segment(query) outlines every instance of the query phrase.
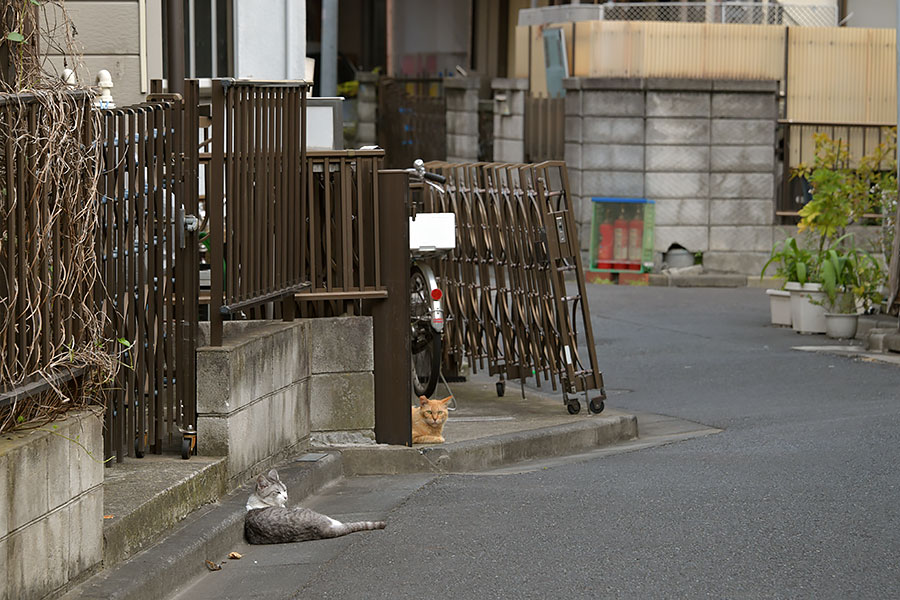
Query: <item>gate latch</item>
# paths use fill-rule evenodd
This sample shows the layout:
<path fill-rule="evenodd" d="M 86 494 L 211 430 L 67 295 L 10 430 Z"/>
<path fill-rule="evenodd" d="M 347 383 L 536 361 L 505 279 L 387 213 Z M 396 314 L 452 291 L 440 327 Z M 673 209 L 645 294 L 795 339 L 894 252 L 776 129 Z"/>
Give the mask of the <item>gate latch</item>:
<path fill-rule="evenodd" d="M 196 216 L 191 214 L 184 215 L 184 229 L 189 232 L 193 232 L 198 230 L 199 225 L 199 220 Z"/>
<path fill-rule="evenodd" d="M 179 248 L 184 249 L 186 245 L 184 231 L 191 232 L 197 231 L 199 224 L 199 220 L 195 215 L 189 214 L 185 215 L 185 210 L 182 204 L 176 211 L 176 234 Z"/>

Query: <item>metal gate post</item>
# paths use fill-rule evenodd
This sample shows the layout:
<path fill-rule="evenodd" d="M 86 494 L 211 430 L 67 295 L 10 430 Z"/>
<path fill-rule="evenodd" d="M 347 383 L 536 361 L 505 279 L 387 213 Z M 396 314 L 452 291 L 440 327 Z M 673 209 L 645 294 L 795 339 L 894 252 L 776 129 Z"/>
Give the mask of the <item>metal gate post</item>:
<path fill-rule="evenodd" d="M 410 350 L 410 300 L 409 281 L 410 275 L 408 174 L 401 170 L 384 170 L 379 172 L 379 186 L 376 191 L 379 195 L 380 260 L 382 281 L 388 293 L 388 299 L 374 303 L 373 311 L 375 409 L 375 430 L 376 442 L 412 446 L 410 401 L 412 396 Z"/>

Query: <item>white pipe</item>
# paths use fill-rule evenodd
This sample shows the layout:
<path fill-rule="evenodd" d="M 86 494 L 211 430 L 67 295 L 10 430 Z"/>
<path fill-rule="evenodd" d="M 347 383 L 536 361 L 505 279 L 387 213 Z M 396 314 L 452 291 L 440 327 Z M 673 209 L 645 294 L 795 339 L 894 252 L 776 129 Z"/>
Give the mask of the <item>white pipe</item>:
<path fill-rule="evenodd" d="M 148 93 L 148 71 L 147 32 L 146 0 L 139 0 L 139 55 L 140 77 L 140 87 L 142 95 Z"/>

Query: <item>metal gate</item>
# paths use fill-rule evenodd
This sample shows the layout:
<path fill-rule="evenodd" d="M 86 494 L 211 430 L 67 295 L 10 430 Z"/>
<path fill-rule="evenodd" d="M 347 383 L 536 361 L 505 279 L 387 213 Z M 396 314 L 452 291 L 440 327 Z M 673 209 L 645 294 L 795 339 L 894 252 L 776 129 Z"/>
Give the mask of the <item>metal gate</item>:
<path fill-rule="evenodd" d="M 501 380 L 534 377 L 537 385 L 548 380 L 556 391 L 558 379 L 571 413 L 581 408 L 577 397 L 569 397 L 583 391 L 592 412 L 601 412 L 605 396 L 602 373 L 598 369 L 575 222 L 571 211 L 566 163 L 554 161 L 528 165 L 488 163 L 466 164 L 429 163 L 428 168 L 447 176 L 443 195 L 426 186 L 422 204 L 425 212 L 454 212 L 457 220 L 457 249 L 434 264 L 446 300 L 449 317 L 444 334 L 445 365 L 459 364 L 465 357 L 474 372 L 484 368 Z M 566 280 L 571 279 L 576 290 L 568 291 Z M 589 390 L 597 390 L 596 398 L 587 398 Z"/>
<path fill-rule="evenodd" d="M 199 262 L 197 239 L 185 226 L 185 215 L 198 215 L 198 81 L 185 81 L 185 96 L 152 94 L 146 103 L 119 109 L 101 111 L 102 154 L 98 193 L 100 199 L 97 247 L 99 267 L 106 286 L 98 301 L 111 322 L 112 338 L 118 340 L 124 363 L 105 413 L 105 455 L 121 462 L 125 456 L 141 456 L 148 451 L 159 454 L 184 429 L 196 427 L 196 353 Z"/>
<path fill-rule="evenodd" d="M 379 103 L 378 144 L 386 151 L 386 168 L 409 168 L 417 157 L 426 160 L 446 160 L 446 102 L 441 79 L 402 79 L 384 78 L 379 81 L 378 99 Z"/>

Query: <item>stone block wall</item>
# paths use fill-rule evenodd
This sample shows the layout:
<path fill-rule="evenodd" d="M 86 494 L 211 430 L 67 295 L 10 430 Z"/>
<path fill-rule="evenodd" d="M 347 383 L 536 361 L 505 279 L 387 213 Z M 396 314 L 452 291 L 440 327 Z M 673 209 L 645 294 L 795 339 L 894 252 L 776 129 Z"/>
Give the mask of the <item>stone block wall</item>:
<path fill-rule="evenodd" d="M 374 391 L 372 326 L 370 317 L 347 317 L 296 320 L 292 322 L 262 321 L 227 321 L 223 346 L 202 346 L 197 350 L 198 426 L 198 450 L 202 455 L 226 456 L 229 486 L 243 481 L 288 456 L 309 448 L 311 435 L 325 430 L 357 441 L 374 439 Z"/>
<path fill-rule="evenodd" d="M 479 90 L 481 83 L 481 79 L 477 77 L 453 77 L 445 78 L 443 83 L 446 100 L 446 134 L 447 138 L 446 149 L 448 162 L 476 162 L 478 157 L 478 112 Z"/>
<path fill-rule="evenodd" d="M 0 600 L 36 599 L 51 595 L 69 582 L 84 578 L 98 568 L 103 556 L 103 461 L 102 421 L 92 413 L 70 413 L 68 417 L 36 430 L 6 434 L 0 442 L 0 582 Z"/>
<path fill-rule="evenodd" d="M 377 97 L 378 75 L 370 72 L 360 72 L 357 76 L 359 83 L 357 95 L 357 113 L 358 121 L 354 145 L 357 149 L 362 146 L 377 144 L 376 122 L 377 118 Z"/>
<path fill-rule="evenodd" d="M 374 442 L 374 341 L 371 317 L 344 317 L 329 319 L 309 319 L 310 359 L 310 383 L 309 388 L 310 410 L 310 427 L 313 443 L 361 443 Z"/>
<path fill-rule="evenodd" d="M 500 162 L 519 163 L 524 162 L 524 115 L 525 97 L 528 92 L 528 80 L 523 78 L 517 79 L 494 79 L 491 84 L 494 101 L 494 120 L 493 161 Z"/>
<path fill-rule="evenodd" d="M 591 197 L 647 198 L 656 202 L 655 250 L 660 254 L 676 243 L 693 252 L 703 252 L 705 267 L 709 270 L 756 274 L 769 255 L 774 236 L 775 136 L 777 117 L 777 83 L 652 79 L 585 79 L 567 79 L 565 153 L 583 248 L 590 244 Z"/>

